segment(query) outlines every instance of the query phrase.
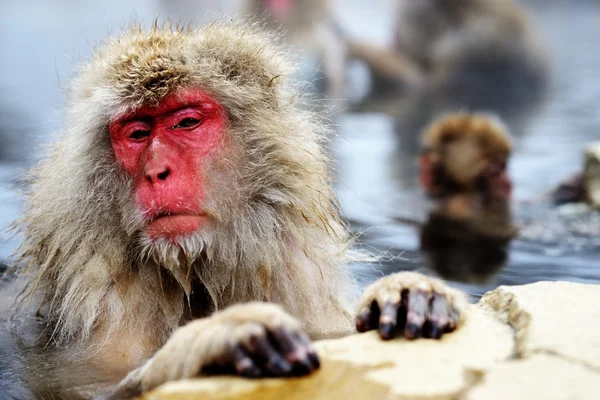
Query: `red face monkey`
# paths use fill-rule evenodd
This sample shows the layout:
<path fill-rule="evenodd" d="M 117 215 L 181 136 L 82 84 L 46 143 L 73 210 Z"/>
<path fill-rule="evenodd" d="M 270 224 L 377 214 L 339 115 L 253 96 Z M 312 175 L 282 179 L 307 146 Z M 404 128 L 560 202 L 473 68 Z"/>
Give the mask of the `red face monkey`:
<path fill-rule="evenodd" d="M 63 136 L 32 174 L 27 208 L 20 225 L 25 238 L 17 266 L 31 293 L 21 311 L 39 312 L 42 329 L 38 344 L 56 349 L 57 359 L 84 360 L 86 371 L 101 371 L 91 378 L 95 393 L 112 390 L 122 377 L 115 396 L 132 396 L 172 380 L 216 372 L 258 376 L 284 376 L 306 374 L 318 368 L 319 362 L 309 340 L 352 333 L 355 323 L 361 331 L 377 328 L 385 340 L 397 335 L 435 337 L 455 328 L 461 316 L 462 295 L 439 282 L 411 272 L 383 278 L 369 287 L 358 304 L 356 321 L 350 310 L 355 289 L 345 264 L 362 256 L 351 249 L 349 236 L 339 217 L 327 167 L 328 161 L 321 147 L 329 132 L 318 117 L 297 104 L 297 89 L 284 78 L 292 72 L 275 38 L 250 25 L 217 23 L 203 29 L 184 31 L 155 27 L 147 31 L 136 27 L 106 42 L 73 82 Z M 71 389 L 78 384 L 69 375 L 63 384 Z"/>
<path fill-rule="evenodd" d="M 203 162 L 218 152 L 223 143 L 223 134 L 226 123 L 226 114 L 221 104 L 200 89 L 189 89 L 171 94 L 164 98 L 158 106 L 147 106 L 114 119 L 109 124 L 111 143 L 117 160 L 133 180 L 134 190 L 134 201 L 147 223 L 144 231 L 150 240 L 159 240 L 176 241 L 178 237 L 183 237 L 201 230 L 208 217 L 202 207 L 205 196 L 202 177 Z"/>

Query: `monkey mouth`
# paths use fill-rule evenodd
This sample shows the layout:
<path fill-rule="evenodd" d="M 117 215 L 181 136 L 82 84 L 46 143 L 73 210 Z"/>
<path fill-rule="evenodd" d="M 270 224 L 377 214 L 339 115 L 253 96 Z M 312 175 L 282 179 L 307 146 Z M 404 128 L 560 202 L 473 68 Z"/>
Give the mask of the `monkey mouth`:
<path fill-rule="evenodd" d="M 167 239 L 171 240 L 179 237 L 184 236 L 198 232 L 205 224 L 207 219 L 207 215 L 203 213 L 194 214 L 186 213 L 174 213 L 168 212 L 166 213 L 160 213 L 151 217 L 145 229 L 151 239 Z"/>

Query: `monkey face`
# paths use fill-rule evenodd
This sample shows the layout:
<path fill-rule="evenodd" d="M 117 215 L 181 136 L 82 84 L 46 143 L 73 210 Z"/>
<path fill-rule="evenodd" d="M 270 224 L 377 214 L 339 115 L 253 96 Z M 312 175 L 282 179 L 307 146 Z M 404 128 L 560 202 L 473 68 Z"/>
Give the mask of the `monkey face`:
<path fill-rule="evenodd" d="M 209 217 L 203 207 L 205 192 L 203 181 L 205 174 L 204 167 L 208 158 L 212 157 L 221 147 L 226 120 L 224 109 L 218 102 L 200 89 L 187 89 L 167 96 L 156 106 L 146 106 L 111 120 L 109 128 L 112 147 L 117 160 L 132 179 L 134 204 L 143 216 L 146 234 L 153 240 L 163 239 L 174 240 L 179 237 L 197 232 L 202 228 Z"/>
<path fill-rule="evenodd" d="M 294 0 L 262 0 L 261 2 L 263 7 L 277 20 L 281 22 L 285 21 L 289 19 L 294 4 Z"/>

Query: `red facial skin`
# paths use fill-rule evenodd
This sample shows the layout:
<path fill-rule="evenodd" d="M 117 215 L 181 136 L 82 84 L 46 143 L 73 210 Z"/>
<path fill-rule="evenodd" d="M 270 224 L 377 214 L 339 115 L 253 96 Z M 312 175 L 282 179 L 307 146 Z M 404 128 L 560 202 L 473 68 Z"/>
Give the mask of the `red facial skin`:
<path fill-rule="evenodd" d="M 293 4 L 295 0 L 265 0 L 266 7 L 273 17 L 280 21 L 285 21 L 289 16 L 291 12 Z"/>
<path fill-rule="evenodd" d="M 438 194 L 438 191 L 434 185 L 433 168 L 432 163 L 430 159 L 430 154 L 426 153 L 422 153 L 419 157 L 419 180 L 420 184 L 427 194 L 431 196 L 434 196 Z"/>
<path fill-rule="evenodd" d="M 487 194 L 492 200 L 509 201 L 512 193 L 512 185 L 504 164 L 491 164 L 482 172 L 483 176 L 488 182 L 489 191 Z M 431 154 L 424 152 L 419 157 L 419 180 L 422 187 L 427 195 L 434 197 L 441 195 L 441 188 L 435 185 L 434 170 L 434 166 L 431 160 Z"/>
<path fill-rule="evenodd" d="M 512 193 L 512 184 L 510 179 L 506 170 L 506 165 L 490 165 L 484 172 L 484 176 L 488 179 L 489 185 L 489 194 L 492 199 L 503 201 L 509 201 Z"/>
<path fill-rule="evenodd" d="M 206 213 L 201 209 L 204 198 L 204 187 L 201 173 L 205 160 L 221 147 L 226 121 L 226 117 L 223 107 L 214 99 L 200 89 L 186 89 L 165 97 L 157 107 L 146 106 L 111 121 L 109 127 L 111 142 L 117 160 L 132 178 L 134 183 L 134 200 L 146 219 L 147 223 L 145 230 L 152 240 L 162 238 L 170 240 L 198 231 L 206 221 Z"/>

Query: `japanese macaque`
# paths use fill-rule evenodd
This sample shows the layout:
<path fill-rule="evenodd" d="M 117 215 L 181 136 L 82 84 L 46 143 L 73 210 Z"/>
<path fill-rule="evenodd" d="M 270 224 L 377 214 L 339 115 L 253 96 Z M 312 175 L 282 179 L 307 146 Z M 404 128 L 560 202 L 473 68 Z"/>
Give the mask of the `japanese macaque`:
<path fill-rule="evenodd" d="M 495 118 L 479 114 L 458 113 L 445 116 L 430 125 L 425 131 L 423 139 L 423 149 L 420 159 L 420 182 L 425 192 L 433 201 L 433 207 L 428 220 L 421 231 L 421 248 L 430 267 L 439 273 L 442 277 L 466 281 L 483 282 L 497 271 L 507 260 L 507 245 L 517 232 L 511 221 L 510 211 L 511 183 L 507 171 L 507 163 L 512 148 L 506 128 Z"/>
<path fill-rule="evenodd" d="M 260 16 L 267 15 L 267 25 L 274 30 L 283 29 L 286 41 L 304 51 L 316 59 L 320 74 L 315 75 L 313 71 L 309 77 L 313 84 L 313 89 L 322 94 L 326 95 L 325 103 L 338 111 L 344 107 L 344 100 L 346 96 L 346 77 L 345 68 L 347 49 L 346 39 L 334 17 L 330 0 L 246 0 L 246 11 Z"/>
<path fill-rule="evenodd" d="M 378 95 L 406 90 L 431 93 L 439 102 L 450 96 L 454 104 L 490 109 L 494 109 L 509 96 L 526 104 L 531 96 L 537 95 L 545 83 L 547 72 L 547 58 L 534 29 L 522 7 L 512 0 L 497 1 L 493 0 L 397 0 L 397 19 L 392 50 L 378 48 L 372 45 L 356 42 L 349 44 L 349 56 L 363 60 L 371 70 L 373 78 L 373 94 Z"/>
<path fill-rule="evenodd" d="M 131 397 L 168 381 L 216 373 L 238 374 L 249 377 L 305 375 L 320 367 L 310 340 L 350 334 L 356 326 L 360 331 L 377 330 L 384 340 L 395 336 L 436 338 L 456 328 L 463 318 L 464 296 L 437 280 L 414 273 L 393 274 L 372 284 L 358 302 L 355 320 L 351 309 L 357 292 L 345 263 L 366 257 L 354 250 L 346 227 L 340 217 L 322 145 L 331 133 L 318 116 L 300 105 L 295 84 L 287 79 L 292 71 L 276 37 L 251 24 L 217 22 L 197 30 L 181 30 L 168 26 L 134 27 L 107 41 L 81 70 L 71 87 L 65 125 L 61 137 L 31 174 L 26 210 L 18 225 L 24 238 L 17 263 L 18 281 L 26 285 L 18 309 L 21 321 L 33 321 L 16 330 L 34 338 L 26 353 L 53 352 L 43 365 L 25 357 L 25 367 L 15 375 L 25 377 L 36 396 L 49 398 L 52 390 L 68 394 L 69 398 L 98 396 Z"/>

